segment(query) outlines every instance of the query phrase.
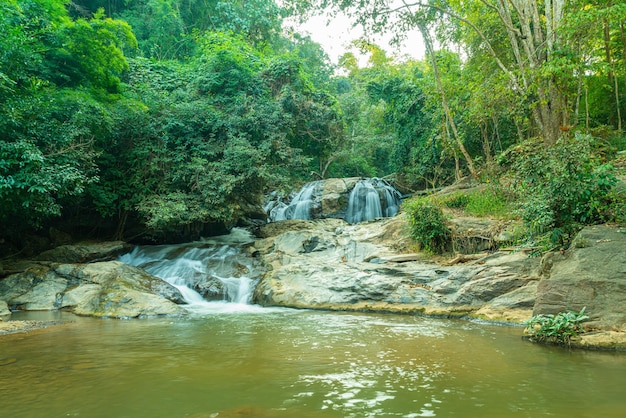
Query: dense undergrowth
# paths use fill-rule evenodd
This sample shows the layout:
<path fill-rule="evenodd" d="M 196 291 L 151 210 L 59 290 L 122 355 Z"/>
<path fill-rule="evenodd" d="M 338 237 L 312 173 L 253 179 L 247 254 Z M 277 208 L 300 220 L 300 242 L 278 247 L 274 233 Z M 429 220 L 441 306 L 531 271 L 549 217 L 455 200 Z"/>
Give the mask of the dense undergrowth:
<path fill-rule="evenodd" d="M 501 156 L 497 166 L 481 185 L 469 189 L 438 193 L 405 201 L 404 208 L 409 217 L 412 237 L 423 250 L 433 253 L 442 253 L 451 247 L 446 244 L 453 235 L 447 219 L 454 213 L 458 214 L 504 220 L 519 220 L 524 227 L 517 229 L 513 235 L 513 245 L 534 247 L 534 255 L 555 248 L 568 248 L 579 229 L 586 225 L 604 223 L 626 224 L 626 188 L 619 184 L 619 178 L 626 170 L 605 143 L 588 135 L 576 135 L 571 138 L 564 138 L 552 148 L 542 148 L 539 141 L 525 143 L 510 149 Z"/>

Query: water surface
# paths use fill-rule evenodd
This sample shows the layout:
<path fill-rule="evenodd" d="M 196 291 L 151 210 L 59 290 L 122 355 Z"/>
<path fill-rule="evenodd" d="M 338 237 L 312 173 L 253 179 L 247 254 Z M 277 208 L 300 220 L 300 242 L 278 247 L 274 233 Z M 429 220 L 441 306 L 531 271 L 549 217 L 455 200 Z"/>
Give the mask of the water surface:
<path fill-rule="evenodd" d="M 409 316 L 343 313 L 263 308 L 229 303 L 213 303 L 195 309 L 188 317 L 132 320 L 104 320 L 49 313 L 19 314 L 32 319 L 61 318 L 73 322 L 32 333 L 0 337 L 0 417 L 427 417 L 623 417 L 626 410 L 626 355 L 538 346 L 522 340 L 520 328 Z"/>

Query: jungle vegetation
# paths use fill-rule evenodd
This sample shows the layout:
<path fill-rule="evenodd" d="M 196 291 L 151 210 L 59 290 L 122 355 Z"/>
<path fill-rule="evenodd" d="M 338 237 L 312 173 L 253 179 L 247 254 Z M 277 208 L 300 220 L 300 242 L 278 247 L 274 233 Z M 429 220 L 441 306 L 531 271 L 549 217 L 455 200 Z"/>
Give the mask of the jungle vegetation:
<path fill-rule="evenodd" d="M 234 0 L 3 0 L 0 9 L 0 243 L 12 251 L 24 251 L 37 236 L 52 240 L 60 235 L 146 241 L 188 239 L 236 224 L 256 213 L 263 194 L 271 190 L 287 190 L 312 179 L 349 176 L 390 176 L 404 192 L 443 186 L 465 176 L 494 185 L 500 194 L 515 198 L 521 215 L 533 233 L 569 233 L 579 224 L 626 220 L 624 191 L 615 191 L 615 159 L 626 146 L 626 3 L 607 0 L 488 0 L 356 1 L 334 0 Z M 392 32 L 398 41 L 417 28 L 428 51 L 423 61 L 394 56 L 366 39 L 356 40 L 335 66 L 319 44 L 283 26 L 286 17 L 306 19 L 309 13 L 324 9 L 345 12 L 370 33 Z M 358 65 L 359 53 L 370 58 L 365 66 Z"/>

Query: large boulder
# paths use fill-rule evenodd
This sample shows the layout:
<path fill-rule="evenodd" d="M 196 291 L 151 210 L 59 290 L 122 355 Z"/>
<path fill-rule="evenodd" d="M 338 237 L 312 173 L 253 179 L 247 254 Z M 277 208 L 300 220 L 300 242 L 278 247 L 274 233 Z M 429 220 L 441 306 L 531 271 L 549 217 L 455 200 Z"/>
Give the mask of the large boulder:
<path fill-rule="evenodd" d="M 9 310 L 8 305 L 4 300 L 0 300 L 0 320 L 2 320 L 2 317 L 6 317 L 10 315 L 11 315 L 11 311 Z"/>
<path fill-rule="evenodd" d="M 417 312 L 447 316 L 471 315 L 494 320 L 512 320 L 518 322 L 530 319 L 538 275 L 539 259 L 531 259 L 521 253 L 500 253 L 483 257 L 466 264 L 447 266 L 430 261 L 418 254 L 398 255 L 398 248 L 408 249 L 408 233 L 403 216 L 384 220 L 352 225 L 336 220 L 312 221 L 298 221 L 297 228 L 279 231 L 276 227 L 262 228 L 259 234 L 266 237 L 257 241 L 251 250 L 257 253 L 268 269 L 255 291 L 253 300 L 259 304 L 307 308 L 360 311 Z"/>
<path fill-rule="evenodd" d="M 602 225 L 587 227 L 580 231 L 567 251 L 549 253 L 542 261 L 544 278 L 539 282 L 534 314 L 553 314 L 570 311 L 579 311 L 584 307 L 591 320 L 586 325 L 592 328 L 621 331 L 626 331 L 626 230 Z"/>
<path fill-rule="evenodd" d="M 319 196 L 320 206 L 321 211 L 318 216 L 321 218 L 333 218 L 344 219 L 347 211 L 349 199 L 349 193 L 354 187 L 359 178 L 336 178 L 322 181 L 321 186 L 321 192 Z"/>
<path fill-rule="evenodd" d="M 65 309 L 80 315 L 120 318 L 163 315 L 179 315 L 187 312 L 177 304 L 184 303 L 183 297 L 177 289 L 166 282 L 147 273 L 141 269 L 115 261 L 83 264 L 34 263 L 24 271 L 10 276 L 0 282 L 0 300 L 5 300 L 12 309 L 27 310 L 52 310 Z"/>

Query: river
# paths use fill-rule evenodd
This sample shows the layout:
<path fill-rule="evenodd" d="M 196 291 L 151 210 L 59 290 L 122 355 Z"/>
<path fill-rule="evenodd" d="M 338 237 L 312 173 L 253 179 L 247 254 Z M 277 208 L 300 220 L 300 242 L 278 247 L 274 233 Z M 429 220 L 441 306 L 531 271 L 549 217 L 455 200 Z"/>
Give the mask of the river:
<path fill-rule="evenodd" d="M 16 313 L 14 319 L 56 319 L 70 322 L 28 334 L 16 334 L 0 337 L 0 417 L 9 417 L 422 417 L 623 417 L 626 410 L 626 355 L 534 345 L 521 339 L 522 329 L 464 321 L 384 314 L 362 314 L 268 308 L 215 301 L 193 309 L 188 317 L 121 320 L 83 318 L 61 313 Z"/>

